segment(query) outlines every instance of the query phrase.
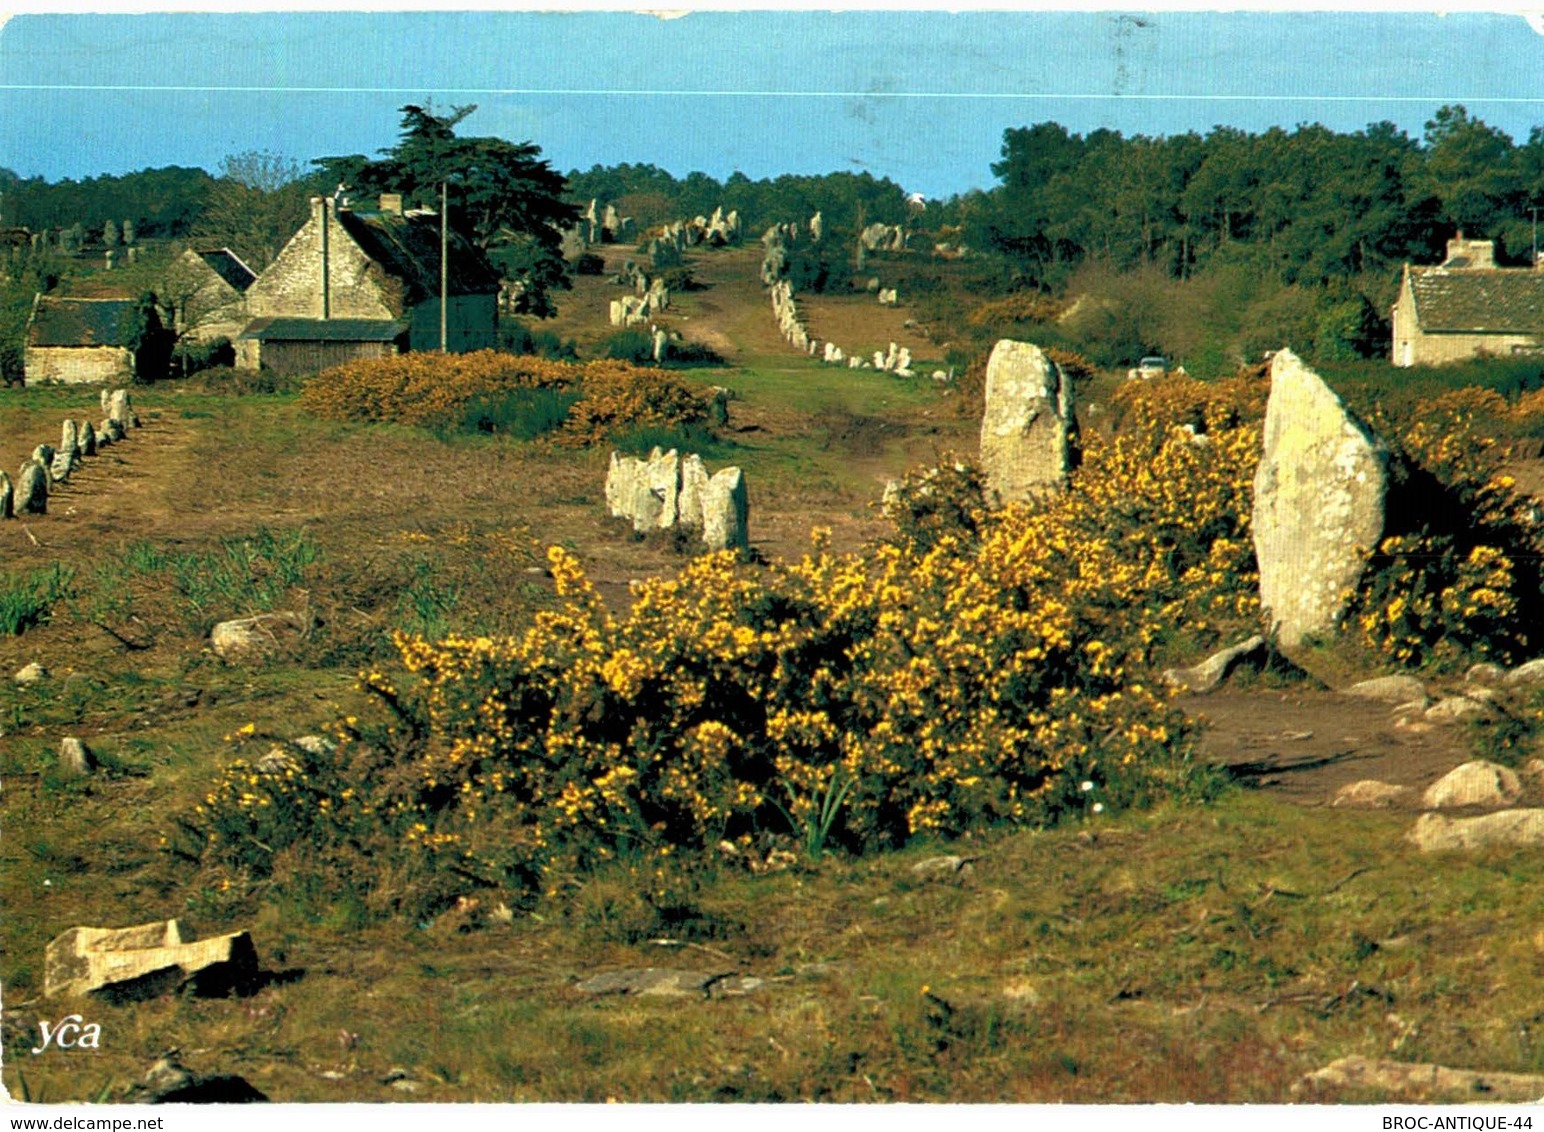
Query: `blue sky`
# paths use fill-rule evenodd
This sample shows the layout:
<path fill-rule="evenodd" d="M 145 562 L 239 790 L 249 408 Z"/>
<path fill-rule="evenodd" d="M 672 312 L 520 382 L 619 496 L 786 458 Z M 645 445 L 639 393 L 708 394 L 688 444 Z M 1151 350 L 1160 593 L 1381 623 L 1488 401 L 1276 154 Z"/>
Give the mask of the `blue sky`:
<path fill-rule="evenodd" d="M 479 104 L 460 132 L 535 141 L 559 170 L 648 161 L 679 175 L 698 169 L 721 178 L 738 169 L 753 177 L 863 169 L 934 197 L 990 186 L 1004 128 L 1052 119 L 1082 133 L 1103 126 L 1129 133 L 1167 134 L 1227 124 L 1253 130 L 1317 121 L 1347 131 L 1387 118 L 1416 137 L 1438 106 L 1456 101 L 1520 141 L 1544 118 L 1544 37 L 1516 15 L 1474 13 L 1274 12 L 698 11 L 674 19 L 619 12 L 313 12 L 18 15 L 0 28 L 0 164 L 25 176 L 80 177 L 174 164 L 216 167 L 224 154 L 263 148 L 303 161 L 323 155 L 374 151 L 393 142 L 401 104 Z"/>

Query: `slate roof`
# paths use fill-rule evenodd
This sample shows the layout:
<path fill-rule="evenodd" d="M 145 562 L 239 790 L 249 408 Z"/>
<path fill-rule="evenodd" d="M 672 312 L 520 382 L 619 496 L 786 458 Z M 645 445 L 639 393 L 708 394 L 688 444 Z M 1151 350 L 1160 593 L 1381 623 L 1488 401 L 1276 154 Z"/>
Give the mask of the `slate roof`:
<path fill-rule="evenodd" d="M 368 257 L 406 285 L 408 302 L 415 306 L 440 294 L 440 226 L 438 216 L 432 214 L 400 215 L 339 210 L 335 217 Z M 480 249 L 452 229 L 449 234 L 450 269 L 447 289 L 451 295 L 497 294 L 502 278 Z"/>
<path fill-rule="evenodd" d="M 126 315 L 137 305 L 133 299 L 86 299 L 39 296 L 35 302 L 28 329 L 27 344 L 38 347 L 124 346 L 120 329 Z"/>
<path fill-rule="evenodd" d="M 1544 272 L 1521 269 L 1469 269 L 1451 270 L 1445 267 L 1411 268 L 1410 279 L 1418 325 L 1425 332 L 1544 334 Z"/>
<path fill-rule="evenodd" d="M 405 332 L 406 326 L 391 320 L 342 319 L 309 319 L 289 317 L 272 317 L 253 320 L 242 333 L 241 337 L 269 341 L 324 341 L 391 342 Z"/>
<path fill-rule="evenodd" d="M 257 278 L 257 274 L 228 248 L 222 248 L 215 250 L 197 250 L 195 254 L 238 293 L 244 293 Z"/>

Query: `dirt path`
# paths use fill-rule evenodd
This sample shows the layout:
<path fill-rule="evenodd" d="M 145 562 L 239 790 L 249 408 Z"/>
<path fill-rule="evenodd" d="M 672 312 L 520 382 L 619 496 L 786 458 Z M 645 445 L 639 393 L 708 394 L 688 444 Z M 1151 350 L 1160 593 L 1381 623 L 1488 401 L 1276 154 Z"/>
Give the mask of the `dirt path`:
<path fill-rule="evenodd" d="M 1200 745 L 1203 756 L 1227 766 L 1249 783 L 1291 802 L 1316 806 L 1329 805 L 1339 788 L 1367 778 L 1412 788 L 1400 808 L 1419 809 L 1419 795 L 1435 780 L 1475 755 L 1470 732 L 1463 725 L 1415 723 L 1401 725 L 1388 704 L 1363 701 L 1332 692 L 1253 688 L 1219 690 L 1210 694 L 1179 697 L 1176 706 L 1208 724 Z"/>

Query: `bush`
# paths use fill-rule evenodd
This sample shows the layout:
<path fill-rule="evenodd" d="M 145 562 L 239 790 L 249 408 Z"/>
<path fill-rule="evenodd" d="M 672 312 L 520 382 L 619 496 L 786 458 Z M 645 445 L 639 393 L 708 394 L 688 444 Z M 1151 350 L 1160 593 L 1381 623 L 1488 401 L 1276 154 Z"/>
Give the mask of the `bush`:
<path fill-rule="evenodd" d="M 576 360 L 578 355 L 576 342 L 571 339 L 564 341 L 554 332 L 549 330 L 532 331 L 522 322 L 511 320 L 501 323 L 499 329 L 500 349 L 509 353 L 542 357 L 552 360 Z"/>
<path fill-rule="evenodd" d="M 584 276 L 598 276 L 604 274 L 605 262 L 602 256 L 588 252 L 584 252 L 575 260 L 574 269 L 576 274 Z"/>
<path fill-rule="evenodd" d="M 658 368 L 639 368 L 617 361 L 574 363 L 481 351 L 467 354 L 411 353 L 388 358 L 350 362 L 322 372 L 304 384 L 300 405 L 320 417 L 342 420 L 388 421 L 454 430 L 465 418 L 467 405 L 478 397 L 496 397 L 516 389 L 579 393 L 555 439 L 573 447 L 598 442 L 619 428 L 645 424 L 674 426 L 705 423 L 710 405 L 706 397 Z"/>
<path fill-rule="evenodd" d="M 171 376 L 183 378 L 216 367 L 231 368 L 235 363 L 235 351 L 229 339 L 222 336 L 206 342 L 179 341 L 171 356 Z"/>

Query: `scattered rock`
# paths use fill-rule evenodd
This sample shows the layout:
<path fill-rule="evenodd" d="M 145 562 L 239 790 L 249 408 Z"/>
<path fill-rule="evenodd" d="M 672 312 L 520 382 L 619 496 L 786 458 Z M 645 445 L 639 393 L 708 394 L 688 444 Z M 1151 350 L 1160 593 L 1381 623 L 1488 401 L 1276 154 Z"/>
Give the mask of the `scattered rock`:
<path fill-rule="evenodd" d="M 1289 650 L 1333 629 L 1343 613 L 1346 596 L 1360 579 L 1370 553 L 1383 534 L 1388 476 L 1386 450 L 1344 407 L 1339 398 L 1289 350 L 1278 350 L 1271 363 L 1271 389 L 1264 426 L 1264 452 L 1254 480 L 1253 526 L 1262 606 L 1282 648 Z"/>
<path fill-rule="evenodd" d="M 61 742 L 58 759 L 60 770 L 66 775 L 78 777 L 89 776 L 97 767 L 97 762 L 91 751 L 78 737 L 66 737 Z"/>
<path fill-rule="evenodd" d="M 1544 1095 L 1544 1075 L 1506 1073 L 1453 1069 L 1431 1064 L 1414 1064 L 1352 1056 L 1338 1059 L 1327 1066 L 1306 1075 L 1292 1086 L 1293 1095 L 1305 1100 L 1328 1100 L 1343 1092 L 1384 1094 L 1401 1100 L 1431 1103 L 1470 1103 L 1480 1100 L 1509 1103 L 1533 1103 Z"/>
<path fill-rule="evenodd" d="M 1429 809 L 1438 809 L 1485 805 L 1493 806 L 1510 804 L 1521 796 L 1521 785 L 1518 775 L 1510 769 L 1495 763 L 1475 759 L 1461 765 L 1430 786 L 1422 797 L 1423 805 Z"/>
<path fill-rule="evenodd" d="M 234 1074 L 201 1075 L 180 1064 L 180 1050 L 171 1050 L 161 1056 L 146 1073 L 142 1083 L 133 1086 L 127 1099 L 141 1103 L 218 1104 L 267 1102 L 269 1098 L 243 1078 Z"/>
<path fill-rule="evenodd" d="M 1475 817 L 1457 818 L 1437 813 L 1422 814 L 1405 837 L 1423 852 L 1432 852 L 1477 849 L 1493 846 L 1515 847 L 1544 845 L 1544 809 L 1510 809 Z"/>
<path fill-rule="evenodd" d="M 1361 698 L 1403 705 L 1418 702 L 1423 709 L 1427 702 L 1425 687 L 1419 679 L 1405 675 L 1393 675 L 1361 681 L 1342 690 L 1341 694 Z"/>
<path fill-rule="evenodd" d="M 1369 779 L 1346 784 L 1339 789 L 1331 802 L 1331 807 L 1362 808 L 1387 808 L 1397 806 L 1413 793 L 1410 787 Z"/>
<path fill-rule="evenodd" d="M 974 862 L 979 858 L 945 855 L 925 859 L 912 865 L 909 870 L 915 876 L 926 879 L 946 878 L 969 875 L 974 871 Z"/>
<path fill-rule="evenodd" d="M 1022 502 L 1063 486 L 1071 467 L 1075 424 L 1072 383 L 1038 346 L 1005 338 L 995 344 L 987 366 L 984 412 L 980 436 L 980 461 L 988 486 L 1003 503 Z"/>
<path fill-rule="evenodd" d="M 1475 698 L 1468 696 L 1459 695 L 1444 698 L 1425 710 L 1424 718 L 1432 722 L 1445 723 L 1460 722 L 1489 715 L 1489 709 L 1486 704 Z"/>
<path fill-rule="evenodd" d="M 674 997 L 707 997 L 712 984 L 727 976 L 716 974 L 653 967 L 638 969 L 622 969 L 595 975 L 577 984 L 575 989 L 588 994 L 620 994 Z"/>
<path fill-rule="evenodd" d="M 30 685 L 47 679 L 49 674 L 46 668 L 38 662 L 31 662 L 16 672 L 13 678 L 15 683 L 19 685 Z"/>
<path fill-rule="evenodd" d="M 1266 639 L 1257 634 L 1234 646 L 1221 650 L 1199 664 L 1187 668 L 1167 669 L 1162 674 L 1162 679 L 1172 687 L 1183 688 L 1196 693 L 1209 692 L 1218 686 L 1241 664 L 1247 662 L 1261 663 L 1266 657 Z"/>
<path fill-rule="evenodd" d="M 216 655 L 229 662 L 262 660 L 277 654 L 307 636 L 311 626 L 306 618 L 292 612 L 258 614 L 252 617 L 219 623 L 211 631 L 211 645 Z"/>
<path fill-rule="evenodd" d="M 242 931 L 199 941 L 186 940 L 177 920 L 166 920 L 120 929 L 77 927 L 65 931 L 48 944 L 45 953 L 44 996 L 96 994 L 115 1002 L 155 997 L 187 987 L 204 994 L 224 993 L 257 975 L 257 954 L 249 933 Z"/>

